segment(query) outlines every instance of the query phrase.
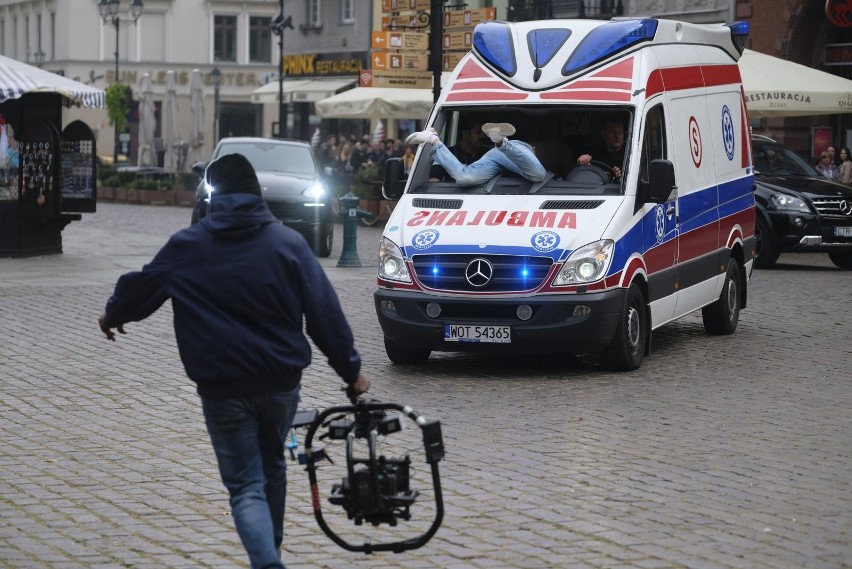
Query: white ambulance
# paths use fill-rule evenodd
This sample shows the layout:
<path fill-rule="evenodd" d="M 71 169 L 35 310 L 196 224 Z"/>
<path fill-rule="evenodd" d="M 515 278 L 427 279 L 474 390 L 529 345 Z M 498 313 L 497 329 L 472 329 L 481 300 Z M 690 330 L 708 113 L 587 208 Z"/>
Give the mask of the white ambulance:
<path fill-rule="evenodd" d="M 406 181 L 398 160 L 390 160 L 385 172 L 384 196 L 399 200 L 384 230 L 380 247 L 375 304 L 388 356 L 393 363 L 421 363 L 434 351 L 491 351 L 501 353 L 603 353 L 603 362 L 613 369 L 635 370 L 650 351 L 652 330 L 701 308 L 705 329 L 711 334 L 733 334 L 745 300 L 755 252 L 753 174 L 747 117 L 738 64 L 747 24 L 698 25 L 661 19 L 619 19 L 611 21 L 561 20 L 516 23 L 488 22 L 475 27 L 473 47 L 452 73 L 427 121 L 448 147 L 471 145 L 483 123 L 509 122 L 518 130 L 511 138 L 531 144 L 548 175 L 537 183 L 507 172 L 476 186 L 462 187 L 435 167 L 431 144 L 422 144 Z M 623 157 L 604 144 L 605 126 L 616 120 L 624 129 Z M 579 156 L 591 154 L 592 164 L 578 165 Z"/>

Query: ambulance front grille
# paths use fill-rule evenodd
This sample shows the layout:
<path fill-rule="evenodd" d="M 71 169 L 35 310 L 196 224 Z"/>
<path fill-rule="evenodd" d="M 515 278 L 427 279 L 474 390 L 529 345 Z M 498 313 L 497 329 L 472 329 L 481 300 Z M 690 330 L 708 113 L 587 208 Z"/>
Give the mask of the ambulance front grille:
<path fill-rule="evenodd" d="M 429 288 L 462 292 L 520 292 L 533 290 L 540 286 L 548 274 L 553 262 L 551 258 L 543 257 L 503 255 L 448 254 L 446 255 L 415 255 L 412 259 L 415 273 L 419 281 Z M 485 286 L 475 286 L 468 281 L 466 274 L 468 267 L 476 259 L 483 259 L 488 261 L 493 269 L 493 274 Z"/>

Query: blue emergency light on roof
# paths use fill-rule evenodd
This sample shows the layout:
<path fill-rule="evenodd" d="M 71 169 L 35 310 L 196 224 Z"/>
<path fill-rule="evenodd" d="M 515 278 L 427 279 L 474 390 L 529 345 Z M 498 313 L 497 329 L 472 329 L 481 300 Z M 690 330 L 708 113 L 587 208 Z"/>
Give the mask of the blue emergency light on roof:
<path fill-rule="evenodd" d="M 750 30 L 750 26 L 748 21 L 736 21 L 725 25 L 731 30 L 732 36 L 747 36 Z"/>
<path fill-rule="evenodd" d="M 562 70 L 563 75 L 568 76 L 597 62 L 609 57 L 638 43 L 653 40 L 659 23 L 654 19 L 643 19 L 639 20 L 621 21 L 604 24 L 594 29 L 582 40 L 569 58 Z"/>
<path fill-rule="evenodd" d="M 507 24 L 493 21 L 487 21 L 477 25 L 474 31 L 473 47 L 482 58 L 507 76 L 512 76 L 517 72 L 517 67 L 511 33 Z"/>
<path fill-rule="evenodd" d="M 544 67 L 553 57 L 571 35 L 571 30 L 565 29 L 541 29 L 531 31 L 527 37 L 528 45 L 531 58 L 534 65 L 538 68 Z"/>

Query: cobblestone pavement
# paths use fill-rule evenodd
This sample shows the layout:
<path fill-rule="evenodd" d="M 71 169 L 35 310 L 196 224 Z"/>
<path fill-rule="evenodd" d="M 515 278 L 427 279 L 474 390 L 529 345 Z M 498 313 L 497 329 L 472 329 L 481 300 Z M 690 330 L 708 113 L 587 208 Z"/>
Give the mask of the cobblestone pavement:
<path fill-rule="evenodd" d="M 337 268 L 343 232 L 338 224 L 334 255 L 322 261 L 345 305 L 378 400 L 405 403 L 442 423 L 447 455 L 441 466 L 446 515 L 438 534 L 423 548 L 399 554 L 346 552 L 327 539 L 314 522 L 305 472 L 291 462 L 284 558 L 289 568 L 671 568 L 852 568 L 852 387 L 850 383 L 852 280 L 821 255 L 784 255 L 775 270 L 755 272 L 737 333 L 728 337 L 708 337 L 696 313 L 655 333 L 653 354 L 636 373 L 616 374 L 603 370 L 595 358 L 518 358 L 436 354 L 425 367 L 392 366 L 385 356 L 372 302 L 378 228 L 358 228 L 358 246 L 363 268 Z M 98 211 L 64 229 L 64 255 L 0 261 L 0 568 L 227 568 L 248 566 L 229 514 L 193 386 L 185 377 L 174 344 L 169 303 L 145 322 L 127 325 L 128 335 L 108 343 L 95 323 L 118 275 L 145 263 L 170 233 L 189 222 L 189 209 L 100 203 Z M 319 353 L 303 381 L 303 406 L 323 408 L 345 403 L 337 380 Z M 397 530 L 424 529 L 421 513 L 434 512 L 427 486 L 413 510 L 415 520 Z M 374 528 L 356 528 L 344 519 L 338 527 L 362 539 Z M 412 457 L 418 467 L 423 456 L 413 437 Z M 323 497 L 325 516 L 338 515 Z"/>

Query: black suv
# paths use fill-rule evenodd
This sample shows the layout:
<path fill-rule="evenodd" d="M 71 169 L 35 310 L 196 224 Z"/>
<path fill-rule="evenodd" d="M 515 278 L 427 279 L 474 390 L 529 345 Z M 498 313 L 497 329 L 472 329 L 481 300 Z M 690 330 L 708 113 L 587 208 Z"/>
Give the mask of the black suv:
<path fill-rule="evenodd" d="M 826 252 L 837 267 L 847 270 L 852 269 L 852 188 L 826 178 L 793 150 L 767 137 L 756 135 L 752 137 L 755 178 L 757 256 L 755 266 L 759 268 L 771 268 L 782 252 Z"/>
<path fill-rule="evenodd" d="M 255 169 L 267 204 L 273 215 L 286 225 L 300 232 L 308 241 L 317 256 L 328 257 L 331 253 L 334 227 L 330 193 L 310 145 L 300 141 L 247 137 L 231 137 L 221 139 L 214 150 L 211 161 L 224 155 L 238 153 L 244 155 Z M 206 163 L 201 162 L 193 165 L 192 169 L 202 177 L 196 192 L 196 202 L 193 208 L 191 222 L 195 223 L 206 215 L 209 198 L 208 189 L 203 179 Z"/>

